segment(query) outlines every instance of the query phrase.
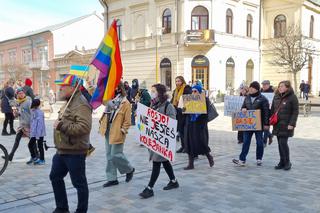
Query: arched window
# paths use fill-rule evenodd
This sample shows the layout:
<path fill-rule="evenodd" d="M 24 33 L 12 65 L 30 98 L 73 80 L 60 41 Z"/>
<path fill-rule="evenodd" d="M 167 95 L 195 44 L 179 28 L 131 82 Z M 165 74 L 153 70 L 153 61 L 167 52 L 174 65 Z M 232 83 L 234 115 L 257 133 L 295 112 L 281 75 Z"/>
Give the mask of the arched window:
<path fill-rule="evenodd" d="M 284 37 L 286 33 L 286 17 L 283 15 L 279 15 L 275 18 L 274 23 L 274 36 L 275 38 Z"/>
<path fill-rule="evenodd" d="M 163 34 L 171 33 L 171 25 L 172 21 L 171 23 L 172 18 L 171 17 L 171 13 L 170 9 L 165 9 L 162 16 L 162 20 Z"/>
<path fill-rule="evenodd" d="M 230 57 L 226 62 L 226 90 L 230 89 L 231 88 L 235 89 L 235 82 L 234 84 L 235 78 L 235 63 L 233 59 L 233 58 Z"/>
<path fill-rule="evenodd" d="M 191 19 L 191 30 L 201 30 L 208 29 L 208 25 L 209 15 L 208 11 L 205 7 L 201 6 L 197 6 L 192 10 Z"/>
<path fill-rule="evenodd" d="M 122 37 L 122 27 L 121 20 L 119 19 L 117 19 L 117 26 L 118 40 L 121 41 Z"/>
<path fill-rule="evenodd" d="M 161 82 L 163 84 L 170 90 L 172 89 L 171 84 L 172 78 L 172 74 L 171 61 L 167 58 L 165 58 L 161 60 L 160 65 Z"/>
<path fill-rule="evenodd" d="M 233 32 L 233 14 L 231 9 L 228 9 L 226 13 L 226 33 L 232 34 Z"/>
<path fill-rule="evenodd" d="M 247 16 L 247 37 L 252 37 L 252 27 L 253 19 L 251 15 L 249 13 Z"/>
<path fill-rule="evenodd" d="M 313 38 L 314 34 L 314 16 L 312 15 L 310 19 L 310 28 L 309 37 L 312 38 Z"/>
<path fill-rule="evenodd" d="M 253 61 L 251 59 L 249 60 L 248 61 L 246 65 L 246 82 L 248 85 L 253 81 L 253 77 L 254 65 Z"/>

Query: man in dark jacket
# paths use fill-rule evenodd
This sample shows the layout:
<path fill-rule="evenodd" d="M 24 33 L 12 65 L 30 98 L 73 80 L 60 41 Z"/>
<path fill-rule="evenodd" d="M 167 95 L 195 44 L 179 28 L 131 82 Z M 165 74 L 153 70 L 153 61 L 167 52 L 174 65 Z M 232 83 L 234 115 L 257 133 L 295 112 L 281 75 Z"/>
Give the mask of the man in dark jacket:
<path fill-rule="evenodd" d="M 249 89 L 249 95 L 245 99 L 242 108 L 242 113 L 246 114 L 248 110 L 261 110 L 261 118 L 262 128 L 265 130 L 269 130 L 269 105 L 268 101 L 260 92 L 260 86 L 259 82 L 255 81 L 250 84 Z M 242 151 L 238 159 L 233 159 L 233 163 L 241 166 L 245 166 L 246 161 L 246 157 L 249 151 L 252 136 L 255 134 L 257 147 L 256 151 L 256 155 L 257 165 L 260 166 L 262 165 L 262 159 L 264 150 L 263 139 L 263 130 L 259 130 L 257 131 L 244 131 L 244 142 L 242 147 Z"/>
<path fill-rule="evenodd" d="M 273 88 L 270 84 L 270 81 L 268 80 L 264 80 L 262 83 L 261 93 L 274 93 L 274 89 Z M 264 130 L 263 136 L 264 146 L 265 147 L 266 147 L 268 139 L 269 139 L 269 144 L 271 144 L 273 139 L 270 130 Z M 271 102 L 270 105 L 271 107 Z"/>
<path fill-rule="evenodd" d="M 33 89 L 31 88 L 32 84 L 32 83 L 31 79 L 27 78 L 26 77 L 25 83 L 25 87 L 24 85 L 23 89 L 25 93 L 27 97 L 28 95 L 32 100 L 36 97 L 35 96 L 33 92 Z"/>
<path fill-rule="evenodd" d="M 11 135 L 15 135 L 16 133 L 16 131 L 14 129 L 14 116 L 13 112 L 12 107 L 9 103 L 14 102 L 14 98 L 15 94 L 13 87 L 14 83 L 13 80 L 9 80 L 6 84 L 3 90 L 1 98 L 1 110 L 5 115 L 5 119 L 3 125 L 2 135 L 4 136 Z M 7 132 L 7 127 L 8 123 L 10 126 L 10 133 Z"/>
<path fill-rule="evenodd" d="M 305 84 L 304 80 L 302 80 L 299 87 L 300 91 L 300 96 L 298 97 L 302 98 L 303 97 L 304 99 L 304 96 L 302 96 L 304 90 Z"/>
<path fill-rule="evenodd" d="M 135 125 L 135 114 L 137 107 L 137 105 L 135 101 L 135 97 L 137 96 L 139 89 L 139 83 L 138 79 L 133 79 L 132 82 L 131 90 L 130 95 L 130 99 L 128 99 L 129 101 L 132 105 L 131 121 L 131 125 Z"/>
<path fill-rule="evenodd" d="M 303 97 L 304 95 L 305 100 L 308 100 L 308 95 L 310 91 L 310 85 L 308 81 L 307 80 L 304 86 L 303 93 Z"/>
<path fill-rule="evenodd" d="M 127 98 L 129 101 L 130 103 L 131 97 L 131 87 L 130 87 L 128 82 L 126 81 L 125 80 L 124 85 L 127 96 Z"/>
<path fill-rule="evenodd" d="M 76 212 L 82 212 L 86 213 L 88 209 L 88 201 L 89 193 L 85 170 L 86 164 L 85 165 L 86 156 L 89 146 L 89 141 L 92 124 L 92 110 L 86 99 L 77 87 L 79 80 L 75 75 L 68 75 L 61 81 L 57 82 L 60 87 L 60 98 L 66 101 L 70 100 L 69 104 L 62 107 L 59 112 L 59 119 L 54 122 L 54 142 L 57 148 L 57 152 L 53 157 L 52 162 L 52 166 L 50 174 L 50 178 L 55 196 L 56 206 L 54 213 L 69 212 L 66 190 L 64 181 L 64 177 L 69 173 L 74 187 L 76 188 L 78 196 L 78 203 Z M 73 93 L 75 93 L 71 100 L 70 99 Z"/>

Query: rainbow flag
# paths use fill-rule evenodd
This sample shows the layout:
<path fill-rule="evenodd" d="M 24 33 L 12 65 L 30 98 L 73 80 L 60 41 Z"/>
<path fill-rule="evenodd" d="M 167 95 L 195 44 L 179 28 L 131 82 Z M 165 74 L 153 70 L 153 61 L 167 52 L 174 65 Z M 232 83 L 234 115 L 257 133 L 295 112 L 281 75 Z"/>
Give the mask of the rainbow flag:
<path fill-rule="evenodd" d="M 81 78 L 86 77 L 88 75 L 89 67 L 89 66 L 73 65 L 71 65 L 70 70 L 70 72 L 69 73 L 73 75 L 76 75 Z"/>
<path fill-rule="evenodd" d="M 119 83 L 122 77 L 122 72 L 123 72 L 120 52 L 118 40 L 116 20 L 114 20 L 108 31 L 102 41 L 96 53 L 94 58 L 91 63 L 93 65 L 100 71 L 98 79 L 97 84 L 96 90 L 94 92 L 91 100 L 91 104 L 94 109 L 98 108 L 101 104 L 105 103 L 113 98 L 115 90 Z"/>

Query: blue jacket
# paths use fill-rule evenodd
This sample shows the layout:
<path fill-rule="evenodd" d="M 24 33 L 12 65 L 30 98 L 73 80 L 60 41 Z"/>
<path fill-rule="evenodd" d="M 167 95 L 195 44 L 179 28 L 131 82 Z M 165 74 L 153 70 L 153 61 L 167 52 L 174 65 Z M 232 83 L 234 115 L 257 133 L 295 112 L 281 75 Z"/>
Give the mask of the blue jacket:
<path fill-rule="evenodd" d="M 9 99 L 11 100 L 15 99 L 14 98 L 15 93 L 12 87 L 8 87 L 4 89 L 3 94 L 1 98 L 1 112 L 4 113 L 13 113 L 12 108 L 9 103 Z"/>
<path fill-rule="evenodd" d="M 39 137 L 43 137 L 46 136 L 46 130 L 44 118 L 44 112 L 39 109 L 32 109 L 31 112 L 30 130 L 30 137 L 34 137 L 38 139 Z"/>

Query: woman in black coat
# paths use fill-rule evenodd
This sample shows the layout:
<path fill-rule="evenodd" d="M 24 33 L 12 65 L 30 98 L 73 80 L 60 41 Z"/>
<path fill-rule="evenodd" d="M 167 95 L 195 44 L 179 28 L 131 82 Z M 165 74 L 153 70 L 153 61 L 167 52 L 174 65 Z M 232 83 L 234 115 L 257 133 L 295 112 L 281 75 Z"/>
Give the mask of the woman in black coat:
<path fill-rule="evenodd" d="M 190 114 L 186 116 L 186 120 L 184 132 L 185 150 L 188 155 L 189 162 L 187 167 L 184 168 L 184 170 L 189 170 L 194 169 L 194 158 L 199 155 L 206 155 L 208 159 L 211 168 L 214 164 L 213 156 L 210 154 L 211 150 L 208 145 L 209 139 L 208 127 L 207 125 L 208 121 L 207 114 Z M 192 87 L 192 94 L 202 94 L 202 87 L 197 85 Z M 208 109 L 209 103 L 208 97 L 206 100 L 207 109 Z"/>
<path fill-rule="evenodd" d="M 15 82 L 9 81 L 8 81 L 4 87 L 3 92 L 1 99 L 1 112 L 5 114 L 5 119 L 3 123 L 3 127 L 2 134 L 3 136 L 16 134 L 15 130 L 14 129 L 14 116 L 12 108 L 10 105 L 10 101 L 14 100 L 14 97 L 15 93 L 13 88 L 12 87 L 14 83 Z M 10 126 L 10 133 L 7 132 L 7 127 L 8 123 Z"/>
<path fill-rule="evenodd" d="M 298 100 L 292 88 L 290 81 L 283 81 L 279 83 L 278 89 L 272 103 L 271 112 L 271 116 L 278 111 L 278 121 L 273 127 L 273 135 L 277 136 L 279 152 L 280 156 L 280 161 L 276 167 L 275 165 L 275 169 L 279 169 L 290 170 L 292 165 L 290 161 L 289 149 L 288 142 L 288 137 L 293 137 L 299 111 L 298 106 Z"/>

